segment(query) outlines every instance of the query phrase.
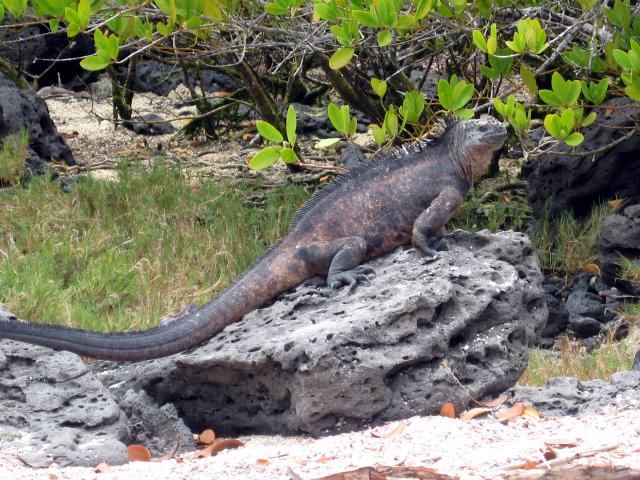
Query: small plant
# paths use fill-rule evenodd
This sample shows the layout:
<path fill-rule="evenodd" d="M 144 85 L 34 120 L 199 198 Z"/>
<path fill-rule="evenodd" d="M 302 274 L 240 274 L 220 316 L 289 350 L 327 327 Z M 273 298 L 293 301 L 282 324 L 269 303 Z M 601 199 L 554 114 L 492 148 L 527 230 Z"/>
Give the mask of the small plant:
<path fill-rule="evenodd" d="M 348 140 L 356 131 L 357 125 L 357 121 L 355 117 L 351 117 L 350 113 L 350 109 L 348 105 L 338 106 L 332 102 L 328 107 L 328 114 L 330 121 L 336 130 Z M 316 148 L 328 148 L 342 139 L 339 137 L 333 137 L 318 141 L 316 144 Z"/>
<path fill-rule="evenodd" d="M 581 83 L 582 92 L 585 99 L 594 105 L 599 105 L 605 100 L 607 93 L 609 85 L 609 78 L 604 78 L 597 83 L 593 82 L 586 83 L 586 81 L 582 80 Z"/>
<path fill-rule="evenodd" d="M 474 86 L 463 79 L 459 80 L 454 73 L 448 81 L 443 79 L 439 80 L 437 85 L 438 97 L 443 109 L 465 119 L 472 118 L 474 114 L 473 110 L 464 108 L 468 104 L 472 97 L 474 92 Z"/>
<path fill-rule="evenodd" d="M 296 113 L 294 107 L 290 105 L 287 112 L 286 123 L 287 142 L 281 134 L 273 125 L 265 121 L 257 121 L 256 126 L 260 134 L 267 140 L 276 144 L 275 146 L 267 146 L 255 154 L 249 161 L 249 167 L 252 169 L 264 169 L 272 165 L 280 159 L 287 163 L 295 163 L 299 160 L 294 150 L 297 138 L 296 130 L 297 128 L 297 122 Z"/>
<path fill-rule="evenodd" d="M 497 113 L 503 117 L 521 133 L 525 132 L 529 129 L 531 122 L 531 110 L 526 109 L 521 103 L 516 101 L 513 95 L 510 95 L 507 100 L 506 104 L 499 99 L 494 99 L 494 107 Z"/>
<path fill-rule="evenodd" d="M 628 96 L 637 101 L 640 101 L 640 43 L 632 39 L 630 41 L 630 49 L 626 52 L 620 49 L 613 49 L 613 55 L 615 60 L 624 70 L 621 77 L 626 86 L 625 92 Z"/>
<path fill-rule="evenodd" d="M 513 52 L 521 54 L 527 53 L 540 54 L 549 47 L 549 43 L 546 42 L 547 34 L 537 19 L 526 18 L 517 22 L 517 29 L 512 40 L 504 42 Z"/>
<path fill-rule="evenodd" d="M 29 141 L 29 136 L 26 130 L 21 130 L 20 132 L 7 135 L 3 140 L 0 152 L 0 186 L 14 186 L 18 184 L 24 175 L 26 163 L 27 150 Z"/>

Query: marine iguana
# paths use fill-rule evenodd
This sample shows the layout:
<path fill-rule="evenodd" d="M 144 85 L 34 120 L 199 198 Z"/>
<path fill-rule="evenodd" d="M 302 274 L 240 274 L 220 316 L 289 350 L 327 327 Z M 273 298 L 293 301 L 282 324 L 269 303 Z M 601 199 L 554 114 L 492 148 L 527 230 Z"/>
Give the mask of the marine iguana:
<path fill-rule="evenodd" d="M 150 329 L 125 333 L 106 333 L 26 322 L 0 309 L 0 337 L 68 351 L 94 358 L 112 360 L 142 360 L 167 356 L 199 345 L 255 309 L 261 307 L 281 293 L 314 276 L 327 274 L 327 283 L 333 290 L 346 285 L 350 291 L 360 282 L 366 283 L 373 270 L 363 262 L 402 245 L 412 243 L 426 254 L 436 256 L 437 241 L 445 232 L 444 225 L 463 202 L 472 184 L 485 170 L 495 152 L 503 146 L 507 136 L 505 128 L 493 118 L 451 122 L 440 138 L 429 144 L 417 142 L 376 157 L 336 180 L 319 192 L 299 210 L 292 221 L 288 235 L 274 245 L 230 286 L 203 306 L 182 312 L 170 320 Z"/>

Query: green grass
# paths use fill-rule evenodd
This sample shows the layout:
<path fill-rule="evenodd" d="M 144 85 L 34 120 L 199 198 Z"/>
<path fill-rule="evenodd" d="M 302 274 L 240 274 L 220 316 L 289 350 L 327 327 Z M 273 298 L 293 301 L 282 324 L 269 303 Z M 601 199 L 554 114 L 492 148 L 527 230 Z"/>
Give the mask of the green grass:
<path fill-rule="evenodd" d="M 591 351 L 587 351 L 579 340 L 572 340 L 565 336 L 558 337 L 555 348 L 551 350 L 533 349 L 529 350 L 529 362 L 526 370 L 518 382 L 520 385 L 540 386 L 546 383 L 550 378 L 570 376 L 581 380 L 602 379 L 608 381 L 613 373 L 631 369 L 632 364 L 635 353 L 640 347 L 640 329 L 633 327 L 628 337 L 617 343 L 607 339 L 602 346 Z"/>
<path fill-rule="evenodd" d="M 146 328 L 157 324 L 162 317 L 177 312 L 190 303 L 201 303 L 209 299 L 249 266 L 270 245 L 285 234 L 292 215 L 309 195 L 301 186 L 290 185 L 264 192 L 265 206 L 259 208 L 250 204 L 249 199 L 259 187 L 245 184 L 230 185 L 204 178 L 195 178 L 176 169 L 157 167 L 150 170 L 119 168 L 120 182 L 86 179 L 75 184 L 70 194 L 63 193 L 58 184 L 40 178 L 14 190 L 14 195 L 0 197 L 0 303 L 23 318 L 104 331 L 115 331 Z"/>

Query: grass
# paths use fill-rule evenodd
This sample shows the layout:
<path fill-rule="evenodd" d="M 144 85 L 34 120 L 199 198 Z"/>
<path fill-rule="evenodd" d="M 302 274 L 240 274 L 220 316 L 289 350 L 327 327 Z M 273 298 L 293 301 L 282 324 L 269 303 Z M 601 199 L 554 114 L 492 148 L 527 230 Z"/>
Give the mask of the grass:
<path fill-rule="evenodd" d="M 29 140 L 28 133 L 26 129 L 14 134 L 9 134 L 2 139 L 2 148 L 0 148 L 0 186 L 14 186 L 18 184 L 23 176 L 25 171 L 27 151 Z"/>
<path fill-rule="evenodd" d="M 147 170 L 122 168 L 118 171 L 120 182 L 87 179 L 77 182 L 70 194 L 63 193 L 58 185 L 46 179 L 37 179 L 15 189 L 13 195 L 0 197 L 0 302 L 23 318 L 104 331 L 140 329 L 155 325 L 166 315 L 177 312 L 191 302 L 201 303 L 209 299 L 249 266 L 270 245 L 285 234 L 292 215 L 309 195 L 301 186 L 290 185 L 264 192 L 264 207 L 258 208 L 249 203 L 259 186 L 222 184 L 210 179 L 193 177 L 174 168 L 158 167 Z"/>
<path fill-rule="evenodd" d="M 632 328 L 628 337 L 617 343 L 607 338 L 601 347 L 588 352 L 580 340 L 572 340 L 566 336 L 561 336 L 556 339 L 556 346 L 553 350 L 535 349 L 530 350 L 528 366 L 518 383 L 522 385 L 535 386 L 541 386 L 553 377 L 574 377 L 580 380 L 602 379 L 609 380 L 612 374 L 619 371 L 630 370 L 635 353 L 640 347 L 640 329 L 637 325 Z"/>
<path fill-rule="evenodd" d="M 570 211 L 563 212 L 561 216 L 552 222 L 545 207 L 545 214 L 538 224 L 529 232 L 532 242 L 538 252 L 543 267 L 548 271 L 554 274 L 573 274 L 581 271 L 589 264 L 594 263 L 597 257 L 597 245 L 605 217 L 612 213 L 612 208 L 607 204 L 602 204 L 594 208 L 589 219 L 583 221 L 576 219 Z"/>

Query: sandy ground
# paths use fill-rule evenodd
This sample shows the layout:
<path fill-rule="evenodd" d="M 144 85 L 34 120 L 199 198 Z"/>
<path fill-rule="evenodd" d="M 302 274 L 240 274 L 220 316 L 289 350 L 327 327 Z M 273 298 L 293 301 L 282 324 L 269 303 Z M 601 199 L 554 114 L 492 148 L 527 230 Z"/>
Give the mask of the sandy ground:
<path fill-rule="evenodd" d="M 572 470 L 587 465 L 601 473 L 618 471 L 623 477 L 592 476 L 588 478 L 640 478 L 640 411 L 615 412 L 611 411 L 598 416 L 530 419 L 519 418 L 508 422 L 501 422 L 494 418 L 477 418 L 467 421 L 442 417 L 416 417 L 375 429 L 314 439 L 303 437 L 278 437 L 258 436 L 241 438 L 246 444 L 236 449 L 223 451 L 212 457 L 186 460 L 172 459 L 159 462 L 135 462 L 111 468 L 107 472 L 97 473 L 91 468 L 61 468 L 54 465 L 41 469 L 26 467 L 15 454 L 0 452 L 0 478 L 28 480 L 87 479 L 115 480 L 152 478 L 156 480 L 197 479 L 235 480 L 264 479 L 282 480 L 317 479 L 330 475 L 332 480 L 378 478 L 365 471 L 350 476 L 339 474 L 367 467 L 394 473 L 385 478 L 442 478 L 477 479 L 541 478 L 544 473 Z M 587 478 L 577 474 L 565 478 Z"/>
<path fill-rule="evenodd" d="M 384 478 L 448 478 L 473 479 L 539 478 L 550 471 L 568 474 L 563 478 L 588 478 L 574 470 L 583 465 L 589 465 L 597 472 L 591 478 L 640 478 L 640 412 L 610 410 L 599 415 L 576 418 L 517 419 L 507 422 L 491 418 L 476 418 L 466 422 L 443 417 L 416 417 L 373 430 L 342 434 L 318 439 L 303 437 L 252 436 L 240 439 L 246 444 L 236 449 L 223 451 L 212 457 L 196 459 L 171 459 L 158 462 L 138 462 L 108 468 L 106 472 L 97 473 L 91 468 L 49 466 L 45 468 L 34 468 L 22 462 L 17 451 L 0 450 L 0 479 L 45 480 L 72 479 L 172 479 L 238 479 L 315 479 L 330 475 L 333 480 Z M 170 136 L 143 138 L 121 128 L 116 131 L 108 121 L 99 121 L 96 114 L 108 119 L 112 109 L 108 103 L 74 98 L 54 98 L 47 101 L 52 116 L 60 132 L 66 136 L 78 163 L 110 167 L 118 156 L 147 156 L 157 143 L 162 143 L 165 149 L 190 162 L 223 165 L 236 162 L 238 167 L 230 169 L 232 175 L 243 169 L 247 153 L 237 154 L 230 145 L 207 146 L 198 151 L 183 142 L 179 144 Z M 140 113 L 171 111 L 175 98 L 163 98 L 148 95 L 136 97 L 135 109 Z M 341 473 L 374 466 L 384 477 L 366 469 L 350 475 Z M 203 155 L 206 148 L 214 151 Z M 103 170 L 108 177 L 109 167 Z"/>

